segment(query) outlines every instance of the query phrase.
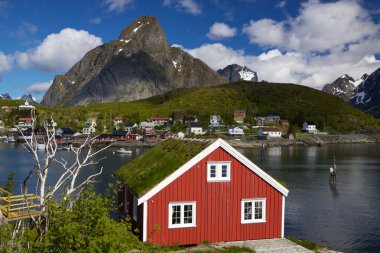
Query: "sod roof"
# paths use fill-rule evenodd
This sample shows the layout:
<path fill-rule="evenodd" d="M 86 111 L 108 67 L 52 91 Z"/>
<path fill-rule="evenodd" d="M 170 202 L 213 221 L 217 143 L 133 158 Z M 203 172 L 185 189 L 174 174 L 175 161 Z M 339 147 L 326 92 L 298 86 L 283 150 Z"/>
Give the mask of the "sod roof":
<path fill-rule="evenodd" d="M 140 157 L 129 162 L 117 170 L 116 173 L 129 189 L 135 194 L 138 199 L 183 165 L 208 146 L 210 145 L 210 142 L 175 140 L 177 139 L 169 139 L 162 142 L 150 150 Z"/>

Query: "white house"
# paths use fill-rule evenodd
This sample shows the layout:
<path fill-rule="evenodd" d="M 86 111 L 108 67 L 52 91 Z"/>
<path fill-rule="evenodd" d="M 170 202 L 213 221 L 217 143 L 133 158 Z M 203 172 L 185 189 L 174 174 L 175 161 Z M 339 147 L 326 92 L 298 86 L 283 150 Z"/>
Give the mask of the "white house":
<path fill-rule="evenodd" d="M 242 128 L 238 127 L 232 127 L 228 129 L 228 135 L 233 136 L 243 136 L 244 134 L 244 132 Z"/>
<path fill-rule="evenodd" d="M 20 105 L 19 108 L 20 110 L 25 109 L 32 109 L 36 108 L 32 105 L 30 105 L 28 101 L 25 101 L 24 105 Z"/>
<path fill-rule="evenodd" d="M 192 122 L 190 123 L 189 132 L 195 135 L 201 135 L 205 134 L 205 131 L 203 131 L 203 126 L 198 122 Z"/>
<path fill-rule="evenodd" d="M 178 132 L 177 134 L 177 138 L 182 139 L 186 138 L 185 137 L 185 134 L 182 132 Z"/>
<path fill-rule="evenodd" d="M 308 133 L 312 133 L 317 132 L 316 125 L 313 123 L 304 122 L 303 125 L 302 131 L 303 129 L 303 131 L 307 131 Z"/>
<path fill-rule="evenodd" d="M 135 123 L 131 122 L 126 122 L 125 124 L 124 131 L 129 132 L 127 133 L 132 133 L 134 128 L 136 128 L 139 126 Z"/>
<path fill-rule="evenodd" d="M 219 127 L 221 124 L 221 116 L 219 115 L 211 115 L 210 118 L 210 125 L 212 128 L 215 127 Z"/>
<path fill-rule="evenodd" d="M 140 122 L 139 126 L 141 131 L 144 131 L 146 133 L 153 133 L 155 129 L 155 123 L 153 122 L 141 121 L 143 122 Z"/>
<path fill-rule="evenodd" d="M 172 121 L 172 118 L 168 117 L 151 117 L 151 122 L 153 122 L 155 126 L 162 126 L 169 123 L 169 121 Z"/>
<path fill-rule="evenodd" d="M 113 121 L 114 123 L 114 128 L 115 126 L 116 130 L 119 130 L 120 128 L 120 124 L 121 126 L 124 122 L 123 123 L 123 118 L 121 117 L 115 117 Z"/>
<path fill-rule="evenodd" d="M 273 138 L 281 138 L 281 134 L 282 134 L 280 129 L 278 128 L 272 128 L 261 127 L 258 131 L 258 136 L 260 137 L 264 137 L 268 139 Z"/>
<path fill-rule="evenodd" d="M 97 122 L 96 118 L 91 118 L 87 119 L 83 128 L 82 131 L 83 134 L 90 134 L 95 133 L 97 124 Z"/>

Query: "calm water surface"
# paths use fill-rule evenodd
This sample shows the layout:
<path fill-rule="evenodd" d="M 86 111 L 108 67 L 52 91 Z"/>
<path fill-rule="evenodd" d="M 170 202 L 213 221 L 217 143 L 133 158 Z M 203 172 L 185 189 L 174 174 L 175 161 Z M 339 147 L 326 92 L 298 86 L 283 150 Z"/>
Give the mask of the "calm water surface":
<path fill-rule="evenodd" d="M 246 156 L 274 177 L 280 179 L 286 183 L 290 191 L 286 204 L 285 235 L 311 240 L 334 249 L 346 252 L 380 252 L 380 144 L 332 145 L 321 147 L 278 147 L 266 149 L 264 159 L 260 159 L 260 149 L 238 149 Z M 21 145 L 0 143 L 0 185 L 12 171 L 16 172 L 16 184 L 18 189 L 33 162 L 30 155 Z M 105 190 L 108 183 L 115 181 L 111 176 L 115 170 L 130 160 L 146 152 L 145 148 L 135 148 L 132 156 L 112 154 L 114 150 L 107 150 L 97 158 L 106 157 L 98 166 L 89 169 L 86 174 L 94 173 L 103 165 L 104 171 L 97 183 L 95 189 L 100 192 Z M 338 169 L 336 188 L 331 188 L 328 183 L 329 173 L 329 168 L 332 164 L 334 155 Z M 51 170 L 51 183 L 61 171 L 60 166 L 54 166 Z M 70 160 L 73 156 L 67 151 L 59 151 L 58 155 Z"/>

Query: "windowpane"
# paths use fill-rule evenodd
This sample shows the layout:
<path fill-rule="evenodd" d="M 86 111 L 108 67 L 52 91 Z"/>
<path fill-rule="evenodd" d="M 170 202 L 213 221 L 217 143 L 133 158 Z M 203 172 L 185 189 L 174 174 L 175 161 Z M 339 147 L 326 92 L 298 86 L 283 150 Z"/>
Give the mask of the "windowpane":
<path fill-rule="evenodd" d="M 251 220 L 252 218 L 252 202 L 245 202 L 244 205 L 244 220 Z"/>
<path fill-rule="evenodd" d="M 181 206 L 179 205 L 174 205 L 176 206 L 172 206 L 172 224 L 180 224 L 181 222 Z"/>
<path fill-rule="evenodd" d="M 263 215 L 262 210 L 263 212 L 262 207 L 262 203 L 263 205 L 262 201 L 256 201 L 255 204 L 255 219 L 262 219 Z"/>
<path fill-rule="evenodd" d="M 222 170 L 221 177 L 226 178 L 227 176 L 227 165 L 222 165 Z"/>
<path fill-rule="evenodd" d="M 192 205 L 184 205 L 184 224 L 192 223 L 192 218 L 193 214 L 192 209 Z"/>
<path fill-rule="evenodd" d="M 211 165 L 210 168 L 210 178 L 215 178 L 216 176 L 216 166 L 215 165 Z"/>

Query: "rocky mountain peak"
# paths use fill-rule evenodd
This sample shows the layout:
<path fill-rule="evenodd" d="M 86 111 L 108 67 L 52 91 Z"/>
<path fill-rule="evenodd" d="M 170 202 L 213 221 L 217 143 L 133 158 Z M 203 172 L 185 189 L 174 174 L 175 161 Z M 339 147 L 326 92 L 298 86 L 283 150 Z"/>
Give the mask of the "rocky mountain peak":
<path fill-rule="evenodd" d="M 120 33 L 119 38 L 92 49 L 64 75 L 57 75 L 48 91 L 45 94 L 41 104 L 48 105 L 84 105 L 96 103 L 120 101 L 129 101 L 141 99 L 156 95 L 162 94 L 176 88 L 186 88 L 217 85 L 228 82 L 225 78 L 221 76 L 200 60 L 193 57 L 179 48 L 171 48 L 166 36 L 157 19 L 151 16 L 144 16 L 137 19 Z"/>
<path fill-rule="evenodd" d="M 12 100 L 12 99 L 9 94 L 10 93 L 3 93 L 5 94 L 0 94 L 0 100 Z"/>
<path fill-rule="evenodd" d="M 167 52 L 170 48 L 166 35 L 159 23 L 156 17 L 150 16 L 142 16 L 137 19 L 131 24 L 122 31 L 119 37 L 119 41 L 123 42 L 127 44 L 131 44 L 132 46 L 145 51 L 149 53 L 160 53 Z"/>
<path fill-rule="evenodd" d="M 257 74 L 256 72 L 249 69 L 248 67 L 244 66 L 244 67 L 237 64 L 232 64 L 227 66 L 223 69 L 219 69 L 217 72 L 228 79 L 230 82 L 234 82 L 243 80 L 248 81 L 252 81 L 257 82 L 258 80 Z"/>
<path fill-rule="evenodd" d="M 344 74 L 333 82 L 329 84 L 327 84 L 323 87 L 322 91 L 339 97 L 343 99 L 343 100 L 347 102 L 356 92 L 355 81 L 352 77 L 346 74 Z"/>
<path fill-rule="evenodd" d="M 19 100 L 28 101 L 29 104 L 37 104 L 37 103 L 31 94 L 25 94 L 19 98 Z"/>
<path fill-rule="evenodd" d="M 356 94 L 350 99 L 350 103 L 354 106 L 359 108 L 366 112 L 371 114 L 376 117 L 380 117 L 380 67 L 368 76 L 367 74 L 363 75 L 364 79 L 357 88 Z"/>

